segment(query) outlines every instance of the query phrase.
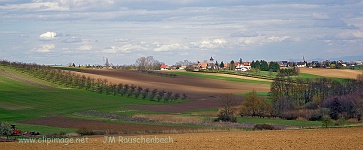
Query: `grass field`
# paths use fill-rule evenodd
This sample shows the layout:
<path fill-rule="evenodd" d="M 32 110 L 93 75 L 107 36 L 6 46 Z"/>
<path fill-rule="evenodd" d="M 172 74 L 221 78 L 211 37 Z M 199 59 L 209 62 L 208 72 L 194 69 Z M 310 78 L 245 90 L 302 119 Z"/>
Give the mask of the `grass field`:
<path fill-rule="evenodd" d="M 212 75 L 201 73 L 190 72 L 182 71 L 175 71 L 172 73 L 183 75 L 199 77 L 204 78 L 212 79 L 223 80 L 235 82 L 245 82 L 249 83 L 266 84 L 271 84 L 270 82 L 255 80 L 253 78 L 249 79 L 244 79 L 229 77 L 218 76 Z"/>
<path fill-rule="evenodd" d="M 296 126 L 304 127 L 321 126 L 322 124 L 322 122 L 320 121 L 315 121 L 297 120 L 286 120 L 278 119 L 260 118 L 250 118 L 238 117 L 237 120 L 237 122 L 241 122 L 239 123 L 246 122 L 262 124 L 266 124 L 264 123 L 271 124 L 277 124 L 281 125 Z"/>
<path fill-rule="evenodd" d="M 60 88 L 56 86 L 52 87 L 52 83 L 41 83 L 44 84 L 50 85 L 50 87 L 44 88 L 38 87 L 8 78 L 0 75 L 0 121 L 6 121 L 17 125 L 21 130 L 37 131 L 45 134 L 52 133 L 58 133 L 61 131 L 70 132 L 74 132 L 74 129 L 68 129 L 52 127 L 15 123 L 15 121 L 52 116 L 56 116 L 71 115 L 75 112 L 90 110 L 94 110 L 110 112 L 115 112 L 122 111 L 124 106 L 137 105 L 142 105 L 165 104 L 165 103 L 139 99 L 117 96 L 101 94 L 79 89 Z M 34 82 L 40 83 L 45 81 L 39 80 L 25 74 L 16 72 L 1 65 L 1 69 L 6 69 L 6 72 L 12 72 L 12 74 L 18 77 L 25 78 Z M 148 113 L 145 111 L 140 111 L 143 113 Z M 175 102 L 167 102 L 171 104 Z"/>
<path fill-rule="evenodd" d="M 1 94 L 0 102 L 2 105 L 0 110 L 1 114 L 7 114 L 0 117 L 1 120 L 8 120 L 8 121 L 24 119 L 28 119 L 40 117 L 60 115 L 65 114 L 92 109 L 99 110 L 119 109 L 121 107 L 128 105 L 153 104 L 161 104 L 161 103 L 145 100 L 123 97 L 108 95 L 99 94 L 83 90 L 75 89 L 43 88 L 39 88 L 28 85 L 12 80 L 0 76 L 1 85 L 0 86 L 0 96 Z"/>
<path fill-rule="evenodd" d="M 14 70 L 13 68 L 0 66 L 0 69 L 19 78 L 25 79 L 31 83 L 36 83 L 47 87 L 41 87 L 11 78 L 11 79 L 0 74 L 0 121 L 6 121 L 12 124 L 16 124 L 21 130 L 37 131 L 43 134 L 66 132 L 75 132 L 74 125 L 70 128 L 63 128 L 47 126 L 26 124 L 15 122 L 21 120 L 26 120 L 40 118 L 59 116 L 89 120 L 96 120 L 106 122 L 111 122 L 129 124 L 137 124 L 150 125 L 153 123 L 138 122 L 134 122 L 119 120 L 113 120 L 109 118 L 80 116 L 74 113 L 90 110 L 95 110 L 115 114 L 130 116 L 147 114 L 145 116 L 149 118 L 156 118 L 159 120 L 170 118 L 183 121 L 189 118 L 200 118 L 202 121 L 215 118 L 219 108 L 205 109 L 200 110 L 194 109 L 192 111 L 176 114 L 133 109 L 126 106 L 139 105 L 156 106 L 160 105 L 177 103 L 186 101 L 170 102 L 166 103 L 118 96 L 94 93 L 89 91 L 75 88 L 67 88 L 44 81 Z M 306 127 L 315 126 L 321 126 L 321 122 L 297 120 L 287 120 L 256 118 L 244 118 L 238 117 L 238 122 L 261 123 L 267 123 L 283 125 Z M 177 74 L 200 77 L 210 79 L 215 79 L 236 82 L 243 82 L 254 83 L 251 85 L 265 86 L 271 82 L 262 81 L 219 76 L 209 75 L 201 73 L 185 72 L 176 72 Z M 268 92 L 257 92 L 258 96 L 264 97 L 268 97 Z M 302 74 L 303 77 L 309 78 L 320 77 L 316 75 Z M 184 126 L 174 124 L 173 126 Z"/>

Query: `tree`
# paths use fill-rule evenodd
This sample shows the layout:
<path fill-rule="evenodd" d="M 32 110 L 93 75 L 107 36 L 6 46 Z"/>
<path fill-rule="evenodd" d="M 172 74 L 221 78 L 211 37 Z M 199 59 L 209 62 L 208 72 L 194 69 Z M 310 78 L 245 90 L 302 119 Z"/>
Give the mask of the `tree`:
<path fill-rule="evenodd" d="M 9 136 L 13 133 L 12 132 L 11 125 L 6 122 L 0 122 L 0 135 Z"/>
<path fill-rule="evenodd" d="M 151 89 L 147 88 L 143 90 L 142 95 L 142 99 L 145 99 L 148 95 L 150 91 L 150 90 Z"/>
<path fill-rule="evenodd" d="M 225 62 L 221 61 L 220 66 L 220 68 L 224 68 L 224 63 Z"/>
<path fill-rule="evenodd" d="M 281 69 L 280 68 L 280 67 L 278 63 L 276 62 L 271 61 L 269 66 L 269 70 L 273 70 L 271 71 L 276 72 Z"/>
<path fill-rule="evenodd" d="M 323 116 L 322 122 L 322 126 L 326 128 L 328 128 L 328 125 L 329 127 L 332 123 L 332 120 L 327 116 Z"/>
<path fill-rule="evenodd" d="M 165 91 L 159 91 L 157 98 L 157 101 L 161 101 L 161 98 L 162 100 L 165 94 Z"/>
<path fill-rule="evenodd" d="M 146 57 L 142 57 L 137 59 L 135 65 L 137 66 L 138 70 L 160 70 L 160 66 L 164 63 L 158 61 L 154 59 L 153 56 L 150 56 Z"/>
<path fill-rule="evenodd" d="M 260 65 L 260 70 L 263 71 L 268 71 L 269 70 L 269 66 L 267 62 L 263 60 L 261 60 Z"/>
<path fill-rule="evenodd" d="M 255 91 L 249 93 L 245 96 L 243 101 L 241 104 L 241 113 L 242 117 L 243 115 L 255 117 L 256 116 L 260 117 L 264 117 L 270 114 L 272 112 L 269 112 L 272 106 L 268 104 L 260 98 L 257 95 Z"/>
<path fill-rule="evenodd" d="M 158 91 L 159 90 L 155 89 L 151 91 L 151 93 L 149 97 L 151 101 L 154 101 L 154 99 Z"/>
<path fill-rule="evenodd" d="M 134 94 L 136 99 L 138 98 L 143 90 L 143 88 L 139 86 L 137 89 L 136 93 Z"/>
<path fill-rule="evenodd" d="M 164 101 L 169 101 L 172 97 L 172 92 L 167 92 L 165 98 L 164 96 Z"/>
<path fill-rule="evenodd" d="M 221 97 L 221 102 L 222 106 L 219 110 L 218 118 L 214 121 L 221 121 L 236 122 L 236 117 L 234 115 L 234 111 L 232 107 L 233 106 L 235 105 L 235 101 L 233 96 L 230 94 L 226 94 L 222 96 Z"/>
<path fill-rule="evenodd" d="M 235 70 L 235 62 L 232 60 L 230 63 L 230 68 L 229 66 L 230 70 Z"/>

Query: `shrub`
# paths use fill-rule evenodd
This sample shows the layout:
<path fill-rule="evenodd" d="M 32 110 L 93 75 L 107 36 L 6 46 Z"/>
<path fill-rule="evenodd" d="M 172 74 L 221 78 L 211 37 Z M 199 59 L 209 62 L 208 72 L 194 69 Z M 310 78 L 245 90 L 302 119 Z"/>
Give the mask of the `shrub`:
<path fill-rule="evenodd" d="M 84 127 L 82 127 L 78 129 L 77 128 L 76 133 L 77 133 L 83 136 L 84 135 L 94 135 L 95 134 L 93 130 L 88 129 Z"/>
<path fill-rule="evenodd" d="M 288 120 L 295 120 L 299 117 L 298 116 L 296 111 L 287 111 L 285 112 L 284 112 L 281 114 L 281 118 Z"/>
<path fill-rule="evenodd" d="M 253 129 L 254 130 L 276 130 L 275 127 L 269 124 L 256 124 Z"/>
<path fill-rule="evenodd" d="M 323 118 L 323 116 L 329 114 L 329 110 L 325 108 L 320 108 L 322 109 L 314 110 L 313 111 L 309 118 L 306 118 L 310 121 L 321 121 Z"/>
<path fill-rule="evenodd" d="M 6 122 L 0 122 L 0 135 L 4 135 L 8 136 L 12 134 L 12 132 L 11 125 Z"/>
<path fill-rule="evenodd" d="M 237 122 L 237 121 L 236 117 L 232 116 L 229 116 L 219 115 L 218 118 L 217 118 L 213 121 L 217 122 L 219 121 L 226 122 Z"/>
<path fill-rule="evenodd" d="M 332 122 L 331 118 L 328 116 L 324 116 L 322 120 L 322 126 L 326 128 L 328 128 L 328 126 L 331 126 Z"/>

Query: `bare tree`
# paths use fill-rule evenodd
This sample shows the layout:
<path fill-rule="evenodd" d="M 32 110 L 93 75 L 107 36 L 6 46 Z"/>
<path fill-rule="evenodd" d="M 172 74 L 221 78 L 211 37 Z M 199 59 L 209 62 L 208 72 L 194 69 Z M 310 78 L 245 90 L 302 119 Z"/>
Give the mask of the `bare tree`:
<path fill-rule="evenodd" d="M 160 62 L 159 61 L 154 59 L 153 56 L 149 56 L 147 57 L 142 57 L 137 59 L 135 65 L 136 65 L 138 70 L 158 70 L 160 69 L 160 65 L 164 63 Z"/>

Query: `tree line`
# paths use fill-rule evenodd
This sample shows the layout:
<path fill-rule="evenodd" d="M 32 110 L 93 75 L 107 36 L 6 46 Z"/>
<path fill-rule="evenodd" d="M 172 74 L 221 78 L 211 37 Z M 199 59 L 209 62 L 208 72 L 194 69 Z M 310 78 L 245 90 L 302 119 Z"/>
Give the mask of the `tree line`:
<path fill-rule="evenodd" d="M 2 60 L 4 61 L 0 61 L 0 65 L 10 66 L 34 76 L 35 77 L 57 84 L 75 88 L 84 89 L 102 94 L 103 93 L 110 95 L 118 95 L 123 96 L 132 97 L 136 99 L 140 98 L 144 99 L 148 99 L 152 101 L 169 101 L 188 98 L 186 94 L 173 93 L 169 91 L 154 89 L 144 88 L 140 86 L 118 83 L 120 84 L 115 84 L 110 82 L 106 79 L 97 78 L 99 79 L 92 78 L 88 76 L 77 74 L 70 71 L 66 71 L 54 68 L 49 66 L 45 66 L 34 64 L 29 64 L 17 62 L 11 62 Z"/>
<path fill-rule="evenodd" d="M 269 64 L 268 62 L 264 60 L 258 61 L 258 60 L 256 61 L 252 61 L 251 64 L 251 68 L 260 69 L 258 70 L 265 71 L 270 71 L 270 70 L 274 72 L 278 72 L 276 71 L 280 70 L 280 65 L 276 62 L 271 61 Z"/>
<path fill-rule="evenodd" d="M 164 77 L 176 78 L 177 76 L 177 74 L 167 73 L 155 71 L 145 70 L 139 70 L 139 72 L 151 75 L 154 75 Z"/>
<path fill-rule="evenodd" d="M 279 117 L 287 119 L 295 119 L 299 116 L 297 111 L 316 110 L 311 112 L 311 116 L 307 116 L 307 119 L 312 120 L 319 120 L 325 115 L 329 115 L 333 119 L 343 118 L 347 119 L 352 118 L 356 118 L 361 119 L 363 105 L 363 97 L 359 94 L 363 92 L 363 80 L 358 75 L 358 79 L 346 79 L 339 81 L 328 78 L 317 78 L 313 79 L 303 78 L 292 79 L 294 78 L 280 74 L 276 76 L 270 88 L 270 98 L 272 101 L 273 107 L 271 115 L 275 117 Z M 331 106 L 338 102 L 345 105 L 344 112 L 342 107 L 338 112 Z M 331 114 L 339 113 L 338 118 Z"/>

